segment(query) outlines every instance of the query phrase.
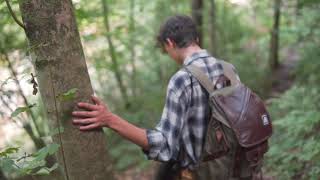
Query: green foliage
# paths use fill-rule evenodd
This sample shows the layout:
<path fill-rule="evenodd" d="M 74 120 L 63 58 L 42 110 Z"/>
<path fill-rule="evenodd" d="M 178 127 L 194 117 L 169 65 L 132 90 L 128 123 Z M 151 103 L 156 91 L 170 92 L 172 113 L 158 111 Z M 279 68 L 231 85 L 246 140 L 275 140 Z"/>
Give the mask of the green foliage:
<path fill-rule="evenodd" d="M 238 7 L 225 1 L 215 1 L 216 10 L 215 13 L 217 18 L 215 23 L 214 30 L 216 33 L 216 39 L 214 53 L 216 58 L 231 62 L 236 68 L 239 74 L 241 81 L 257 92 L 260 96 L 265 96 L 270 89 L 270 85 L 272 80 L 269 75 L 268 59 L 269 32 L 260 32 L 256 29 L 267 29 L 271 24 L 269 19 L 266 23 L 265 20 L 265 12 L 263 11 L 259 12 L 259 16 L 253 18 L 253 17 L 248 16 L 248 9 L 255 11 L 262 9 L 271 8 L 264 2 L 255 3 L 257 2 L 250 3 L 250 7 Z M 208 44 L 211 40 L 208 36 L 211 22 L 211 18 L 204 16 L 205 21 L 204 26 L 205 26 L 204 35 L 208 38 L 204 40 Z M 206 12 L 211 11 L 211 7 L 208 2 Z M 261 21 L 255 23 L 254 19 L 261 17 Z M 207 47 L 206 43 L 204 47 Z"/>
<path fill-rule="evenodd" d="M 0 152 L 0 167 L 4 172 L 12 174 L 14 173 L 18 175 L 47 175 L 51 172 L 58 168 L 58 164 L 57 163 L 55 164 L 51 167 L 46 167 L 46 157 L 50 156 L 56 153 L 61 145 L 55 144 L 50 144 L 45 147 L 42 148 L 38 151 L 32 154 L 25 154 L 21 157 L 16 157 L 18 152 L 20 148 L 18 147 L 11 147 L 7 148 Z"/>
<path fill-rule="evenodd" d="M 310 18 L 304 22 L 299 21 L 296 26 L 297 32 L 303 32 L 302 34 L 298 33 L 300 38 L 309 40 L 300 44 L 300 49 L 301 60 L 298 65 L 295 73 L 296 79 L 296 85 L 294 86 L 278 99 L 274 99 L 270 108 L 272 112 L 272 117 L 274 117 L 274 133 L 267 159 L 267 167 L 269 172 L 271 172 L 280 179 L 318 179 L 320 175 L 320 143 L 319 139 L 320 121 L 320 95 L 320 85 L 319 87 L 320 80 L 318 72 L 320 65 L 319 56 L 320 58 L 319 50 L 319 38 L 320 29 L 314 29 L 304 34 L 306 26 L 310 28 L 320 16 L 311 9 L 303 9 L 304 13 L 302 19 Z"/>
<path fill-rule="evenodd" d="M 18 26 L 14 21 L 10 14 L 4 1 L 0 1 L 0 16 L 1 14 L 0 23 L 0 32 L 1 36 L 0 41 L 0 52 L 4 50 L 11 50 L 18 47 L 19 48 L 24 48 L 25 46 L 25 37 L 23 33 L 23 29 Z M 18 5 L 17 1 L 10 1 L 11 5 L 18 17 L 19 15 Z"/>
<path fill-rule="evenodd" d="M 27 106 L 22 107 L 18 107 L 13 113 L 12 111 L 11 117 L 13 118 L 17 116 L 21 113 L 23 112 L 30 111 L 30 109 L 36 106 L 36 104 L 32 104 Z"/>
<path fill-rule="evenodd" d="M 11 148 L 7 148 L 1 152 L 0 153 L 0 157 L 8 157 L 8 155 L 12 154 L 18 151 L 19 149 L 19 147 L 9 147 Z"/>
<path fill-rule="evenodd" d="M 74 99 L 78 90 L 77 88 L 74 88 L 70 89 L 66 92 L 58 95 L 58 100 L 63 101 L 69 101 Z"/>
<path fill-rule="evenodd" d="M 303 179 L 307 179 L 319 175 L 320 159 L 320 146 L 319 137 L 320 123 L 319 102 L 320 98 L 318 94 L 320 93 L 320 88 L 313 86 L 306 87 L 302 86 L 294 86 L 279 99 L 274 100 L 271 108 L 273 112 L 271 117 L 278 117 L 274 123 L 274 128 L 275 128 L 270 150 L 268 154 L 268 168 L 278 176 L 287 179 L 297 176 L 301 177 Z"/>
<path fill-rule="evenodd" d="M 142 0 L 129 2 L 122 0 L 105 0 L 109 6 L 110 32 L 106 32 L 103 19 L 101 0 L 78 0 L 73 2 L 80 33 L 85 51 L 93 85 L 97 94 L 103 98 L 113 112 L 117 113 L 132 123 L 142 127 L 153 128 L 159 120 L 164 103 L 167 83 L 172 74 L 180 68 L 167 56 L 162 54 L 155 47 L 155 36 L 158 31 L 159 26 L 168 16 L 176 14 L 191 14 L 190 1 L 180 1 L 158 0 L 152 1 Z M 297 84 L 278 99 L 273 99 L 271 107 L 275 130 L 267 160 L 268 171 L 281 179 L 316 179 L 320 173 L 318 136 L 319 126 L 319 89 L 320 77 L 317 72 L 320 68 L 319 53 L 320 38 L 319 23 L 319 0 L 299 0 L 297 1 L 283 1 L 280 32 L 280 60 L 286 59 L 286 54 L 282 53 L 282 49 L 293 48 L 298 52 L 302 59 L 295 73 Z M 216 0 L 216 50 L 217 58 L 229 61 L 235 65 L 242 81 L 261 95 L 266 96 L 269 92 L 273 75 L 268 71 L 268 54 L 270 31 L 273 23 L 272 18 L 272 1 L 250 1 L 249 6 L 240 6 L 224 0 Z M 19 149 L 9 148 L 0 152 L 1 168 L 5 173 L 46 174 L 55 169 L 57 164 L 50 168 L 45 167 L 44 158 L 52 154 L 58 149 L 58 145 L 50 145 L 19 161 L 13 155 Z M 0 7 L 0 59 L 3 52 L 10 53 L 18 51 L 22 56 L 38 46 L 47 46 L 41 43 L 32 47 L 26 48 L 25 35 L 21 28 L 15 24 L 6 7 L 5 3 L 1 0 Z M 108 130 L 107 134 L 111 154 L 116 170 L 125 170 L 131 167 L 145 167 L 149 163 L 144 157 L 140 148 L 125 141 L 113 132 Z M 120 70 L 131 104 L 130 108 L 124 107 L 117 81 L 113 76 L 115 69 L 110 58 L 108 43 L 105 38 L 107 33 L 112 37 Z M 55 129 L 50 132 L 48 127 L 43 104 L 37 99 L 38 106 L 34 108 L 30 106 L 17 108 L 10 116 L 15 117 L 31 108 L 37 118 L 36 123 L 40 128 L 40 136 L 45 134 L 51 136 L 63 132 L 63 127 Z M 203 47 L 207 48 L 211 40 L 209 36 L 210 28 L 209 8 L 208 1 L 205 1 L 204 20 L 203 28 L 204 43 Z M 69 101 L 75 99 L 79 89 L 73 88 L 57 96 L 60 101 Z M 14 92 L 1 90 L 12 78 L 0 80 L 1 94 L 13 96 Z M 12 1 L 13 8 L 20 19 L 17 1 Z M 132 10 L 134 17 L 129 17 Z M 23 66 L 30 66 L 27 61 Z M 135 66 L 135 75 L 133 69 L 133 62 Z M 133 2 L 134 6 L 129 5 Z"/>

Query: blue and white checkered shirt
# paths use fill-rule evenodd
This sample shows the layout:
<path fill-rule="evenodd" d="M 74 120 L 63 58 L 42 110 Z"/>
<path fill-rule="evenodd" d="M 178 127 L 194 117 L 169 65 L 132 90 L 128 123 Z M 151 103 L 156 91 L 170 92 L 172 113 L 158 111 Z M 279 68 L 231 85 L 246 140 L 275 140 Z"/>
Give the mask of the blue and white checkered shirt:
<path fill-rule="evenodd" d="M 147 137 L 150 149 L 146 152 L 147 158 L 159 161 L 178 161 L 181 167 L 187 167 L 192 169 L 200 159 L 206 131 L 206 126 L 208 122 L 210 114 L 210 108 L 208 102 L 208 93 L 200 85 L 197 80 L 188 73 L 182 68 L 172 76 L 168 84 L 166 101 L 160 121 L 154 129 L 147 129 Z M 223 74 L 223 69 L 220 63 L 214 58 L 204 49 L 193 54 L 185 59 L 183 65 L 186 66 L 192 64 L 199 67 L 209 76 L 211 81 L 216 77 Z M 182 148 L 184 153 L 180 156 L 179 153 Z"/>

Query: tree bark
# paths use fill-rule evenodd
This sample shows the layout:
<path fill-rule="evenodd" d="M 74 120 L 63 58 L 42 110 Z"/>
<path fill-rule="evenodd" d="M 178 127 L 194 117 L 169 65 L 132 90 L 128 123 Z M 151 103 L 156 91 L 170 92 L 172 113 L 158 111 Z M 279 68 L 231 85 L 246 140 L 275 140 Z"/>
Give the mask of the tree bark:
<path fill-rule="evenodd" d="M 203 15 L 202 16 L 203 8 L 203 0 L 192 0 L 192 17 L 197 27 L 197 28 L 199 35 L 199 43 L 200 47 L 202 44 L 202 40 L 203 36 L 202 32 L 203 18 L 202 19 Z"/>
<path fill-rule="evenodd" d="M 112 64 L 113 69 L 112 69 L 115 75 L 116 81 L 117 79 L 118 84 L 123 100 L 125 103 L 125 107 L 128 108 L 130 107 L 130 103 L 128 97 L 127 90 L 123 82 L 122 74 L 118 64 L 118 62 L 114 45 L 113 44 L 110 33 L 109 14 L 108 4 L 107 4 L 106 0 L 101 0 L 102 5 L 103 9 L 103 14 L 105 27 L 107 32 L 106 35 L 107 40 L 109 45 L 109 50 L 111 58 Z"/>
<path fill-rule="evenodd" d="M 279 48 L 279 29 L 281 10 L 281 0 L 274 0 L 274 22 L 273 27 L 271 33 L 270 48 L 269 61 L 271 70 L 274 70 L 279 67 L 279 54 L 278 56 Z"/>
<path fill-rule="evenodd" d="M 111 164 L 108 157 L 105 137 L 101 129 L 95 131 L 85 132 L 81 132 L 71 123 L 71 113 L 75 108 L 76 102 L 83 101 L 88 102 L 93 93 L 83 52 L 79 34 L 73 12 L 72 4 L 70 0 L 23 0 L 19 2 L 24 24 L 26 28 L 26 34 L 28 38 L 34 64 L 39 85 L 39 90 L 49 119 L 53 128 L 64 127 L 64 131 L 53 137 L 54 142 L 60 144 L 58 155 L 58 161 L 64 172 L 65 179 L 70 180 L 84 180 L 91 179 L 96 180 L 113 179 L 111 168 Z M 73 88 L 78 88 L 74 99 L 68 100 L 64 100 L 60 98 L 63 94 Z"/>

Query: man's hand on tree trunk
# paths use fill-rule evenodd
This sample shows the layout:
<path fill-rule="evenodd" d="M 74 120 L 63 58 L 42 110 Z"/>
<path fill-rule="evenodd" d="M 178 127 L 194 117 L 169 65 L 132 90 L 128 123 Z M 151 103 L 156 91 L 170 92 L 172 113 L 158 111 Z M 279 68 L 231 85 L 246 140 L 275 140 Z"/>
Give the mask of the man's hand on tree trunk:
<path fill-rule="evenodd" d="M 109 111 L 108 107 L 98 98 L 92 95 L 92 99 L 95 104 L 85 103 L 87 102 L 81 102 L 77 103 L 78 107 L 85 110 L 86 111 L 74 111 L 72 112 L 73 120 L 73 124 L 77 125 L 81 125 L 79 127 L 80 130 L 90 130 L 103 127 L 108 127 L 110 122 L 114 119 L 114 115 L 113 113 Z"/>
<path fill-rule="evenodd" d="M 90 130 L 103 127 L 107 127 L 112 129 L 118 133 L 118 134 L 141 147 L 145 150 L 149 150 L 149 146 L 147 138 L 146 130 L 138 127 L 130 123 L 118 116 L 109 111 L 108 107 L 100 100 L 96 97 L 92 95 L 92 99 L 95 104 L 92 104 L 83 102 L 79 102 L 77 105 L 80 109 L 85 109 L 85 111 L 73 111 L 72 114 L 74 118 L 72 124 L 79 125 L 79 129 L 84 131 L 86 130 Z"/>

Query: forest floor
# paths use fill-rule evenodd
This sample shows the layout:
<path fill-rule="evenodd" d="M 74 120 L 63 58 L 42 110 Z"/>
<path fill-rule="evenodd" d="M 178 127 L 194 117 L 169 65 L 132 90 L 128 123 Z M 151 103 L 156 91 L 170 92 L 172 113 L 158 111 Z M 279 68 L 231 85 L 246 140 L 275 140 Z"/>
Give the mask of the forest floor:
<path fill-rule="evenodd" d="M 300 58 L 297 52 L 292 48 L 288 48 L 282 51 L 284 55 L 283 59 L 284 59 L 280 64 L 278 68 L 274 71 L 272 79 L 273 79 L 271 90 L 268 96 L 270 98 L 276 98 L 278 97 L 292 86 L 294 82 L 294 77 L 293 72 L 298 63 L 298 62 Z"/>
<path fill-rule="evenodd" d="M 292 48 L 288 48 L 283 50 L 283 54 L 284 54 L 283 60 L 280 64 L 278 68 L 273 72 L 272 77 L 273 80 L 271 89 L 269 93 L 266 102 L 267 106 L 271 104 L 273 98 L 278 98 L 287 90 L 291 88 L 294 84 L 295 80 L 294 71 L 297 65 L 300 58 L 298 53 Z M 263 180 L 275 180 L 278 178 L 268 175 L 273 173 L 270 172 L 264 172 Z"/>
<path fill-rule="evenodd" d="M 273 83 L 269 95 L 268 93 L 268 98 L 266 101 L 269 105 L 270 100 L 274 98 L 278 98 L 279 97 L 294 84 L 294 80 L 295 78 L 293 73 L 298 63 L 300 57 L 296 51 L 292 48 L 288 48 L 282 50 L 283 58 L 282 56 L 283 61 L 281 61 L 279 66 L 272 74 Z M 152 161 L 151 166 L 143 170 L 138 170 L 134 167 L 127 170 L 116 175 L 116 179 L 121 180 L 152 180 L 155 174 L 157 169 L 158 163 Z M 267 171 L 264 176 L 264 180 L 275 180 L 276 178 L 268 175 Z"/>

